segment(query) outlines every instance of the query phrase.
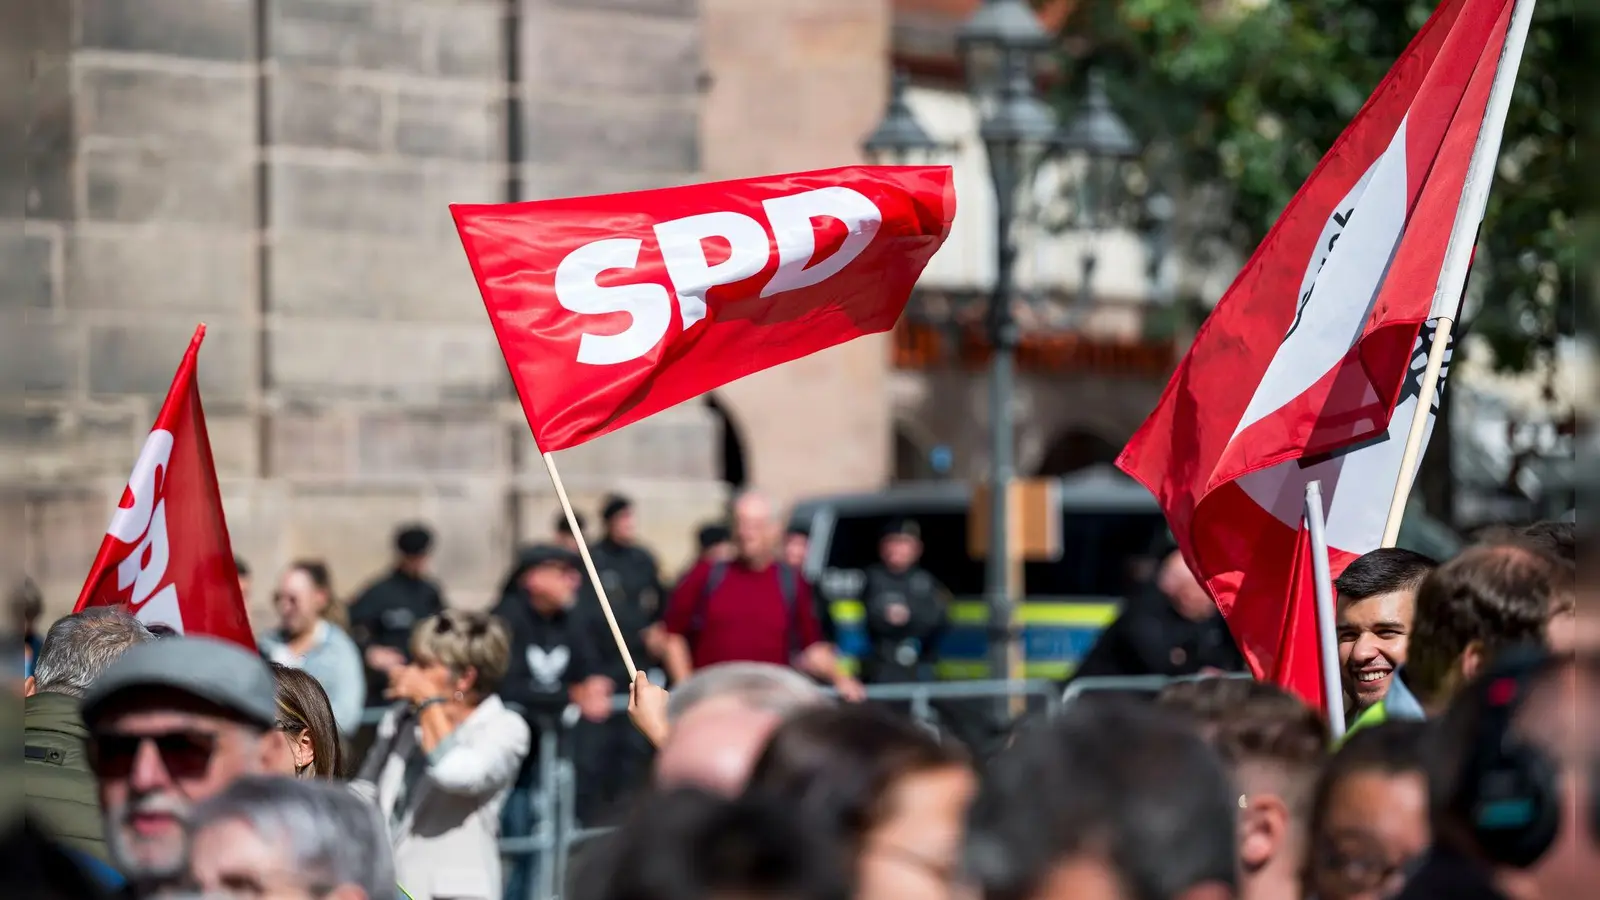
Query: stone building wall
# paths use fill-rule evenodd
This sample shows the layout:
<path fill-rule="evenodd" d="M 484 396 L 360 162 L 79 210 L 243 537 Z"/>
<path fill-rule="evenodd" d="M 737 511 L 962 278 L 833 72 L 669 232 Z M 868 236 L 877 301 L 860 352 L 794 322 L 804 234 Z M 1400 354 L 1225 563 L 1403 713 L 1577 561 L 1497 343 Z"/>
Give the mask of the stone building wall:
<path fill-rule="evenodd" d="M 447 205 L 651 187 L 700 179 L 703 16 L 696 0 L 38 0 L 0 0 L 0 33 L 30 35 L 31 75 L 0 97 L 0 131 L 28 129 L 27 145 L 10 149 L 1 168 L 0 249 L 0 374 L 0 456 L 6 500 L 0 545 L 44 586 L 57 611 L 74 598 L 116 498 L 196 321 L 210 328 L 200 361 L 202 390 L 235 548 L 259 571 L 255 601 L 266 599 L 271 575 L 297 556 L 324 556 L 347 589 L 382 569 L 395 523 L 422 518 L 441 534 L 436 565 L 452 596 L 467 604 L 488 601 L 516 540 L 546 535 L 555 505 L 448 215 Z M 716 474 L 717 422 L 703 404 L 687 404 L 560 457 L 573 499 L 592 511 L 603 491 L 619 487 L 639 499 L 646 535 L 673 565 L 686 556 L 693 525 L 719 511 L 726 491 Z"/>

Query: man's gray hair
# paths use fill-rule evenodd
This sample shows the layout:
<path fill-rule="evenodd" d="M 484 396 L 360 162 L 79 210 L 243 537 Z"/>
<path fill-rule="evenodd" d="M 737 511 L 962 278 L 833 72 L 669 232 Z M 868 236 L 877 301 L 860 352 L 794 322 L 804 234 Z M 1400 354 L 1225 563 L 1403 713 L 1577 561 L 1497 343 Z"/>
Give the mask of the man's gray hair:
<path fill-rule="evenodd" d="M 58 620 L 49 629 L 40 649 L 34 669 L 35 691 L 59 693 L 81 698 L 106 669 L 132 647 L 156 639 L 149 629 L 130 614 L 112 607 L 94 607 Z"/>
<path fill-rule="evenodd" d="M 730 662 L 709 666 L 698 671 L 671 692 L 668 707 L 668 721 L 676 721 L 692 708 L 712 699 L 733 699 L 753 709 L 776 713 L 783 717 L 798 709 L 831 703 L 830 696 L 806 676 L 791 668 L 767 663 L 749 662 Z"/>
<path fill-rule="evenodd" d="M 242 822 L 267 844 L 283 849 L 293 870 L 317 896 L 342 885 L 359 886 L 368 898 L 388 898 L 397 894 L 393 858 L 387 830 L 375 806 L 341 783 L 323 780 L 301 780 L 278 776 L 245 776 L 197 808 L 191 820 L 190 835 L 210 825 L 226 821 Z"/>

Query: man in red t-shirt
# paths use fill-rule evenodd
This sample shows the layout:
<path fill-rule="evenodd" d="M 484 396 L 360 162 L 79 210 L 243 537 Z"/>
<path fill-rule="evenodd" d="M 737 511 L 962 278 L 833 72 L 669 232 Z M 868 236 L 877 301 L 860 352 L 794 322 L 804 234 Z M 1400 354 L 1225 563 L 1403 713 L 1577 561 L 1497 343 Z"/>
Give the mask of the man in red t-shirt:
<path fill-rule="evenodd" d="M 855 701 L 863 696 L 861 685 L 842 668 L 834 648 L 823 640 L 810 589 L 801 573 L 777 560 L 778 527 L 770 503 L 758 493 L 745 493 L 734 503 L 734 540 L 738 555 L 730 562 L 701 561 L 687 574 L 672 595 L 663 620 L 672 642 L 666 660 L 675 682 L 684 679 L 693 668 L 734 661 L 763 662 L 794 667 L 834 686 L 842 698 Z"/>

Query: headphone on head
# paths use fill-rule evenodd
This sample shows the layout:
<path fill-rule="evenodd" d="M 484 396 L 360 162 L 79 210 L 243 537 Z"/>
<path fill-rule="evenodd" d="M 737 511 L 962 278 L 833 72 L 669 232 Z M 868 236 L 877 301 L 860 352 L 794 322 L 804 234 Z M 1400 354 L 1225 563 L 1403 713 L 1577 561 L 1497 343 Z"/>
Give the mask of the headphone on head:
<path fill-rule="evenodd" d="M 1552 658 L 1540 647 L 1516 647 L 1501 654 L 1475 687 L 1479 718 L 1456 798 L 1456 809 L 1464 816 L 1480 852 L 1492 862 L 1516 868 L 1528 868 L 1549 850 L 1559 833 L 1561 812 L 1560 777 L 1554 761 L 1541 749 L 1516 736 L 1512 727 L 1517 713 L 1537 678 L 1549 667 Z M 1591 784 L 1591 814 L 1600 819 L 1600 804 Z"/>

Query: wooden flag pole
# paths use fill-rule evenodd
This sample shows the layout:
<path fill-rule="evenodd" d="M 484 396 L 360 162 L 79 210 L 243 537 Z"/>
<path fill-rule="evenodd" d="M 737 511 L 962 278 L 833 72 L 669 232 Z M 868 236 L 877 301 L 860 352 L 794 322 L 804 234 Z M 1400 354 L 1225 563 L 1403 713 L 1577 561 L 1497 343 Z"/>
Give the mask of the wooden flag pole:
<path fill-rule="evenodd" d="M 570 530 L 578 545 L 579 552 L 589 577 L 595 589 L 600 605 L 627 670 L 630 684 L 637 678 L 637 670 L 600 578 L 566 490 L 557 469 L 552 452 L 541 452 L 541 456 L 553 484 Z"/>
<path fill-rule="evenodd" d="M 1410 425 L 1402 458 L 1399 465 L 1396 484 L 1387 516 L 1380 547 L 1387 548 L 1395 546 L 1412 487 L 1423 440 L 1427 432 L 1427 425 L 1437 390 L 1445 352 L 1449 346 L 1453 319 L 1440 317 L 1432 340 L 1415 410 Z"/>

